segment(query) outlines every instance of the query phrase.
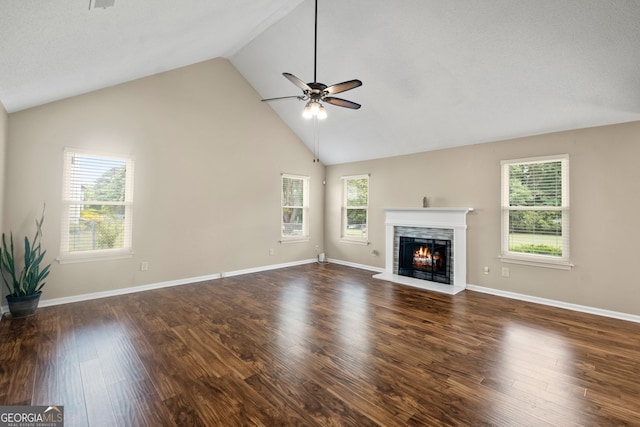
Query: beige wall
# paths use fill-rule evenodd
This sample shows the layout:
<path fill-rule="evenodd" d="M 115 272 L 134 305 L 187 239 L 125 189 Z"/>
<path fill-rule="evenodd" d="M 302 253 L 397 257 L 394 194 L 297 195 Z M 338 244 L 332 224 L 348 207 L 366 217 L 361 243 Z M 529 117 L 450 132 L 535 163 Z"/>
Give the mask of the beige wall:
<path fill-rule="evenodd" d="M 428 196 L 432 207 L 472 207 L 476 210 L 468 216 L 468 264 L 467 283 L 475 285 L 625 313 L 640 315 L 640 292 L 637 248 L 640 241 L 640 229 L 637 225 L 640 206 L 640 169 L 637 165 L 640 154 L 640 122 L 579 130 L 371 161 L 331 166 L 327 167 L 325 250 L 329 258 L 376 267 L 384 267 L 385 242 L 383 207 L 421 207 L 423 196 Z M 502 263 L 497 259 L 500 252 L 500 160 L 549 155 L 567 152 L 570 156 L 571 257 L 575 267 L 569 271 Z M 361 246 L 340 242 L 340 222 L 341 176 L 370 172 L 370 246 Z M 500 272 L 502 266 L 510 267 L 510 278 L 502 278 Z M 490 274 L 482 274 L 483 266 L 489 266 Z M 374 250 L 379 252 L 380 256 L 371 256 Z"/>
<path fill-rule="evenodd" d="M 4 165 L 5 197 L 0 197 L 0 214 L 4 214 L 4 231 L 12 229 L 17 236 L 30 233 L 43 201 L 47 203 L 44 243 L 51 262 L 59 253 L 63 148 L 74 147 L 134 156 L 136 161 L 134 232 L 134 255 L 133 259 L 60 265 L 55 263 L 43 298 L 48 299 L 117 289 L 315 258 L 317 244 L 331 259 L 384 268 L 384 207 L 421 207 L 423 195 L 429 197 L 431 206 L 472 207 L 476 210 L 468 216 L 468 284 L 638 315 L 640 314 L 640 293 L 637 289 L 636 248 L 640 233 L 634 223 L 640 203 L 639 122 L 566 132 L 391 158 L 326 167 L 327 188 L 322 185 L 325 167 L 313 163 L 311 153 L 260 98 L 228 61 L 217 59 L 9 115 L 0 107 L 0 157 L 0 165 Z M 571 182 L 571 258 L 576 267 L 566 271 L 500 263 L 500 160 L 560 153 L 570 154 Z M 311 241 L 297 244 L 278 244 L 280 173 L 311 175 Z M 341 175 L 371 173 L 370 246 L 340 243 Z M 510 278 L 499 276 L 502 265 L 510 267 Z M 149 272 L 140 272 L 140 261 L 149 261 Z M 484 266 L 491 268 L 488 275 L 481 274 Z"/>
<path fill-rule="evenodd" d="M 0 103 L 0 225 L 2 225 L 4 217 L 4 195 L 5 183 L 6 161 L 6 148 L 8 136 L 8 115 L 2 103 Z M 4 288 L 2 293 L 0 291 L 0 295 L 4 295 Z"/>
<path fill-rule="evenodd" d="M 6 209 L 5 229 L 11 228 L 18 235 L 32 232 L 33 222 L 45 200 L 48 206 L 44 229 L 44 243 L 51 261 L 59 255 L 63 148 L 72 147 L 135 156 L 135 174 L 133 243 L 135 254 L 132 259 L 70 264 L 54 264 L 44 295 L 46 299 L 124 288 L 314 258 L 316 245 L 323 247 L 323 189 L 324 166 L 313 163 L 310 151 L 285 125 L 227 60 L 217 59 L 9 115 Z M 280 245 L 280 176 L 282 172 L 311 176 L 311 242 Z M 140 261 L 149 261 L 149 272 L 140 272 Z"/>
<path fill-rule="evenodd" d="M 0 103 L 0 224 L 3 224 L 4 214 L 4 193 L 5 183 L 6 161 L 6 149 L 8 134 L 8 115 L 2 103 Z M 3 283 L 1 286 L 0 294 L 3 306 L 5 300 L 4 297 L 7 293 L 6 287 Z"/>

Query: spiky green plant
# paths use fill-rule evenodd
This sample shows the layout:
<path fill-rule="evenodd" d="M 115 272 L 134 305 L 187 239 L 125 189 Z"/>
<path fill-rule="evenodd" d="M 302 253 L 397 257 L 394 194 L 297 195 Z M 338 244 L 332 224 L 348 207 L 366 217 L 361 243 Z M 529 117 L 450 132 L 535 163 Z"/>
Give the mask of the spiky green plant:
<path fill-rule="evenodd" d="M 42 267 L 42 263 L 47 250 L 41 250 L 42 225 L 45 217 L 45 210 L 44 206 L 40 220 L 36 220 L 36 233 L 31 242 L 26 235 L 24 241 L 24 265 L 21 271 L 17 273 L 13 236 L 11 231 L 8 248 L 5 233 L 2 234 L 2 247 L 0 250 L 0 274 L 4 283 L 9 291 L 9 295 L 15 297 L 32 295 L 40 292 L 45 283 L 44 281 L 48 275 L 50 270 L 51 264 Z"/>

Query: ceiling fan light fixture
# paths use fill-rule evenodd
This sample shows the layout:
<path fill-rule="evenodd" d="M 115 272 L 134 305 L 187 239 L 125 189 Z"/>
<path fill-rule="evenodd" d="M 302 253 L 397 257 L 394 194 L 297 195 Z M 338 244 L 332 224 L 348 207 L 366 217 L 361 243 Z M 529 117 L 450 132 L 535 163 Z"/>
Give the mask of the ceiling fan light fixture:
<path fill-rule="evenodd" d="M 311 101 L 309 101 L 306 105 L 304 109 L 302 114 L 303 118 L 308 119 L 312 118 L 313 117 L 312 110 L 310 105 L 311 103 Z"/>
<path fill-rule="evenodd" d="M 322 120 L 326 118 L 327 114 L 325 108 L 321 105 L 319 101 L 315 100 L 311 100 L 307 102 L 307 103 L 303 111 L 302 115 L 305 119 L 309 119 L 315 117 Z"/>
<path fill-rule="evenodd" d="M 324 107 L 320 103 L 319 105 L 319 110 L 318 108 L 317 118 L 321 120 L 323 120 L 327 118 L 327 113 Z"/>

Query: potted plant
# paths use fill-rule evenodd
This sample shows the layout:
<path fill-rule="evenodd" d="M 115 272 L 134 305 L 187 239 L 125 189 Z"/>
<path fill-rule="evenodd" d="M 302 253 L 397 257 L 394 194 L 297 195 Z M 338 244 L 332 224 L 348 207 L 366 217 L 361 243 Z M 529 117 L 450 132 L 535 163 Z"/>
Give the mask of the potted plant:
<path fill-rule="evenodd" d="M 8 246 L 4 232 L 2 236 L 2 246 L 0 250 L 0 275 L 9 292 L 6 297 L 12 317 L 16 318 L 28 316 L 34 314 L 37 308 L 41 294 L 41 289 L 45 284 L 44 280 L 48 276 L 51 264 L 43 266 L 43 261 L 46 251 L 41 248 L 42 225 L 45 217 L 45 211 L 44 206 L 40 220 L 36 220 L 36 232 L 34 238 L 30 241 L 28 237 L 24 237 L 24 265 L 21 271 L 17 272 L 16 257 L 14 251 L 14 244 L 12 232 L 10 234 Z"/>

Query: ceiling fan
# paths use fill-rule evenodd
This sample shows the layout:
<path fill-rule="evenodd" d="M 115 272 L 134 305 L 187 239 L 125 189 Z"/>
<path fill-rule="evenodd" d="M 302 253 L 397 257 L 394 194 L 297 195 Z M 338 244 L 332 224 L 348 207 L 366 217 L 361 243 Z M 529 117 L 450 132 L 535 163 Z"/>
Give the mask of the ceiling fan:
<path fill-rule="evenodd" d="M 342 107 L 353 109 L 358 109 L 362 106 L 357 103 L 343 99 L 331 96 L 332 95 L 350 90 L 358 87 L 362 85 L 361 81 L 356 79 L 347 81 L 329 86 L 323 83 L 318 82 L 316 77 L 317 63 L 317 56 L 318 0 L 315 0 L 315 22 L 314 45 L 314 81 L 309 83 L 305 83 L 293 74 L 285 72 L 282 75 L 303 91 L 302 95 L 261 99 L 266 102 L 289 99 L 296 99 L 308 102 L 307 103 L 303 112 L 303 117 L 308 118 L 316 117 L 319 119 L 327 118 L 327 114 L 322 104 L 323 102 Z"/>

